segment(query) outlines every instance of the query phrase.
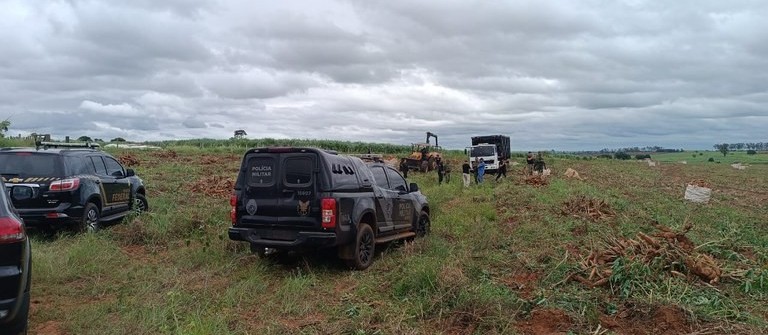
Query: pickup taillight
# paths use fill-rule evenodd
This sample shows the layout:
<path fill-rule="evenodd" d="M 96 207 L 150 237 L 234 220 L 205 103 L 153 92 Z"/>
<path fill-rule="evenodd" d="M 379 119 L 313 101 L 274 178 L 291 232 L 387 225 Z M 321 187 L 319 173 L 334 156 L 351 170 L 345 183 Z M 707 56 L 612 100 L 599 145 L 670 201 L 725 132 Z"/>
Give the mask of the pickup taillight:
<path fill-rule="evenodd" d="M 332 229 L 336 227 L 337 221 L 337 204 L 336 199 L 332 198 L 323 198 L 321 201 L 321 218 L 322 216 L 321 226 L 326 229 Z"/>
<path fill-rule="evenodd" d="M 0 244 L 3 244 L 19 242 L 24 240 L 26 235 L 22 223 L 14 218 L 10 217 L 0 217 Z"/>
<path fill-rule="evenodd" d="M 230 218 L 233 226 L 236 224 L 237 220 L 237 208 L 238 198 L 236 194 L 232 194 L 230 198 L 231 211 L 230 212 Z"/>

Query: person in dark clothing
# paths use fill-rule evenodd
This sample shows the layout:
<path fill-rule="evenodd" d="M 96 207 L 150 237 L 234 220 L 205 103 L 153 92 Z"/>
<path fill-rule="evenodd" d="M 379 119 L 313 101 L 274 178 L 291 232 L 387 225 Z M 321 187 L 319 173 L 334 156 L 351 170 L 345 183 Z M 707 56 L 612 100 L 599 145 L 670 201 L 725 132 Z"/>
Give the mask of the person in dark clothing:
<path fill-rule="evenodd" d="M 502 177 L 506 178 L 506 176 L 507 166 L 508 162 L 504 160 L 501 160 L 498 168 L 497 175 L 495 179 L 497 181 Z"/>
<path fill-rule="evenodd" d="M 475 158 L 475 160 L 472 164 L 472 171 L 474 176 L 474 180 L 476 184 L 479 184 L 478 177 L 478 170 L 479 162 L 477 158 Z"/>
<path fill-rule="evenodd" d="M 532 174 L 534 170 L 535 159 L 533 153 L 529 151 L 526 158 L 527 168 L 527 174 Z"/>
<path fill-rule="evenodd" d="M 436 168 L 438 176 L 438 184 L 441 184 L 444 178 L 445 170 L 444 165 L 441 158 L 438 156 L 436 159 Z"/>
<path fill-rule="evenodd" d="M 406 159 L 404 158 L 402 158 L 399 165 L 399 169 L 402 174 L 403 174 L 404 178 L 408 178 L 408 170 L 409 170 Z"/>
<path fill-rule="evenodd" d="M 463 183 L 464 187 L 469 187 L 470 183 L 470 179 L 471 167 L 468 160 L 463 163 L 462 168 L 462 175 Z"/>

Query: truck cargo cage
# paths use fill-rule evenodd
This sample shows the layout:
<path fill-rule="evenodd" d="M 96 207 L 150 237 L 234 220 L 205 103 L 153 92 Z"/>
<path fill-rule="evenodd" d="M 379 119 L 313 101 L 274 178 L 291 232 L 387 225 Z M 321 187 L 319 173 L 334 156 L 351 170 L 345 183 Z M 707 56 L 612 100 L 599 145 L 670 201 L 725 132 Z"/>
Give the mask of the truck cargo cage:
<path fill-rule="evenodd" d="M 35 143 L 36 151 L 41 149 L 46 150 L 50 148 L 82 148 L 99 149 L 100 147 L 99 143 L 89 142 L 64 142 L 42 141 L 36 141 Z"/>

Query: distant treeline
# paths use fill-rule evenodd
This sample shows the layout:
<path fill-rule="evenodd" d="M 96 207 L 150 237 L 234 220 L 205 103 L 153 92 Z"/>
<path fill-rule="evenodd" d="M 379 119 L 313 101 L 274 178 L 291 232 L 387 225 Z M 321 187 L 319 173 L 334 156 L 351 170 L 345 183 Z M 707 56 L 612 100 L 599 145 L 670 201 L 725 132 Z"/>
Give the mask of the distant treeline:
<path fill-rule="evenodd" d="M 631 147 L 612 149 L 605 148 L 599 151 L 599 153 L 605 153 L 628 152 L 656 152 L 660 153 L 665 152 L 684 152 L 684 149 L 673 149 L 665 148 L 658 146 L 653 146 L 639 147 Z"/>
<path fill-rule="evenodd" d="M 381 143 L 352 142 L 333 140 L 286 139 L 261 138 L 263 139 L 231 139 L 227 140 L 211 139 L 199 139 L 179 140 L 152 142 L 147 142 L 147 144 L 163 147 L 184 146 L 188 146 L 205 148 L 222 147 L 240 147 L 244 148 L 267 147 L 283 146 L 306 147 L 314 147 L 346 153 L 364 153 L 368 152 L 382 154 L 397 154 L 408 153 L 411 151 L 411 147 L 407 145 L 398 145 Z"/>
<path fill-rule="evenodd" d="M 725 143 L 712 145 L 716 150 L 720 150 L 720 146 L 724 144 L 728 145 L 728 150 L 732 151 L 745 150 L 768 151 L 768 142 L 753 142 L 749 143 Z"/>

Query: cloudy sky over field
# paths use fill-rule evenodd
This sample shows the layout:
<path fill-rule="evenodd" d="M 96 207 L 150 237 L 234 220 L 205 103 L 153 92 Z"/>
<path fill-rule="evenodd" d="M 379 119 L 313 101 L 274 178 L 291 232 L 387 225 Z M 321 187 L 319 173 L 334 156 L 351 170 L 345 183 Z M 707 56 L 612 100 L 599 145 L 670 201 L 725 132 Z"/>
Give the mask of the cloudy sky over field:
<path fill-rule="evenodd" d="M 461 149 L 473 135 L 509 134 L 515 150 L 544 149 L 574 150 L 654 145 L 676 148 L 709 148 L 716 142 L 768 141 L 768 1 L 648 1 L 636 0 L 540 1 L 398 0 L 376 1 L 205 1 L 201 0 L 61 1 L 0 0 L 0 119 L 11 118 L 10 135 L 31 133 L 139 140 L 231 137 L 235 129 L 245 129 L 251 137 L 337 139 L 405 144 L 424 141 L 426 130 L 437 134 L 442 145 Z"/>

